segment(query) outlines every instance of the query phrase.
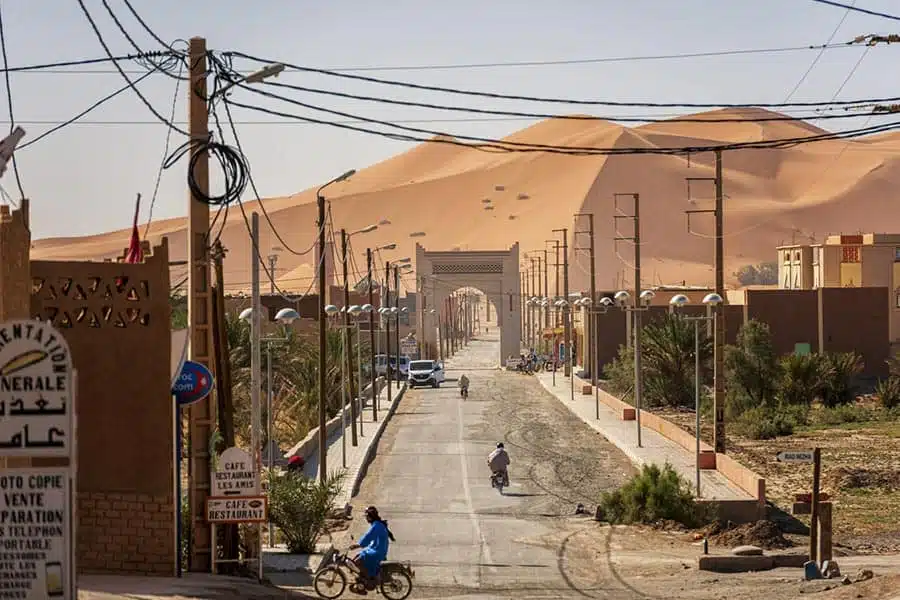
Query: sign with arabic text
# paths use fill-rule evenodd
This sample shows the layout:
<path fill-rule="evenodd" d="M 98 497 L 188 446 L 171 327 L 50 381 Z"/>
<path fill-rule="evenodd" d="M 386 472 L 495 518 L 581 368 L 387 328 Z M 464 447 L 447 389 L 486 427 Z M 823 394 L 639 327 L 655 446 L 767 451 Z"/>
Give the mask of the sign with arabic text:
<path fill-rule="evenodd" d="M 0 598 L 20 598 L 26 600 L 75 600 L 73 567 L 72 525 L 70 477 L 66 469 L 29 469 L 6 469 L 0 476 Z"/>
<path fill-rule="evenodd" d="M 49 324 L 33 320 L 17 320 L 0 324 L 0 456 L 47 456 L 62 457 L 71 456 L 75 441 L 70 439 L 73 432 L 73 371 L 70 350 L 62 334 Z"/>

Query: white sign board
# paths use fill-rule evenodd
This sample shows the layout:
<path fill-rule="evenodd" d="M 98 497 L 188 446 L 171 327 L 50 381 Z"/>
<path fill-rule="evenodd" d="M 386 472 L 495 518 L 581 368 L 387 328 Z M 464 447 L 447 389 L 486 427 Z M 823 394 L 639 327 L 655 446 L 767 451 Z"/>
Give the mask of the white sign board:
<path fill-rule="evenodd" d="M 73 572 L 72 523 L 70 496 L 70 480 L 66 469 L 9 469 L 0 474 L 0 598 L 29 600 L 50 599 L 75 600 Z"/>
<path fill-rule="evenodd" d="M 406 355 L 412 355 L 416 353 L 418 348 L 416 340 L 407 338 L 402 338 L 400 341 L 400 346 L 401 354 Z"/>
<path fill-rule="evenodd" d="M 795 463 L 814 463 L 814 450 L 797 450 L 795 451 L 784 451 L 778 454 L 776 458 L 778 462 Z"/>
<path fill-rule="evenodd" d="M 259 486 L 258 473 L 254 467 L 252 458 L 248 452 L 236 447 L 232 447 L 225 450 L 219 457 L 214 479 L 213 492 L 211 496 L 221 497 L 242 496 L 259 496 Z"/>
<path fill-rule="evenodd" d="M 207 521 L 211 523 L 261 523 L 267 521 L 267 498 L 263 496 L 251 496 L 249 497 L 234 497 L 230 498 L 212 497 L 207 498 Z"/>
<path fill-rule="evenodd" d="M 50 325 L 33 320 L 19 320 L 0 324 L 0 456 L 16 456 L 67 457 L 73 455 L 73 375 L 71 355 L 64 337 Z"/>

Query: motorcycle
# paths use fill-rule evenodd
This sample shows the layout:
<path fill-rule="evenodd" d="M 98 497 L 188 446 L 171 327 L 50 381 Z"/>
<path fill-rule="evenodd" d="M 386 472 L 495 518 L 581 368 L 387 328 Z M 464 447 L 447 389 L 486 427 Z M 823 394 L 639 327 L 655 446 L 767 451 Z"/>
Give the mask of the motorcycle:
<path fill-rule="evenodd" d="M 503 494 L 503 487 L 509 487 L 509 481 L 507 472 L 497 471 L 492 474 L 491 479 L 491 487 L 499 490 L 500 494 Z"/>
<path fill-rule="evenodd" d="M 345 592 L 348 586 L 348 577 L 354 580 L 349 586 L 351 592 L 363 595 L 370 591 L 378 590 L 387 600 L 404 600 L 411 594 L 415 574 L 410 563 L 403 563 L 396 561 L 386 561 L 381 563 L 378 574 L 373 578 L 364 578 L 360 570 L 345 551 L 344 553 L 333 553 L 330 558 L 314 575 L 313 586 L 319 597 L 331 600 L 338 598 Z"/>

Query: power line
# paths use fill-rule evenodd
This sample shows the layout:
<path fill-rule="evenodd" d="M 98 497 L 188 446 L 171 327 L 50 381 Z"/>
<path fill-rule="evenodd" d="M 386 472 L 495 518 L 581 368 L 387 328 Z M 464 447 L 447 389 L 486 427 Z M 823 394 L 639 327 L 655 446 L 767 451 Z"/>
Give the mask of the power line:
<path fill-rule="evenodd" d="M 8 109 L 10 117 L 10 132 L 11 134 L 15 126 L 15 121 L 9 72 L 5 72 L 5 82 L 6 88 Z M 0 8 L 0 53 L 1 51 L 4 69 L 8 64 L 6 46 L 2 15 L 2 8 Z M 14 152 L 12 155 L 12 164 L 18 189 L 20 194 L 20 198 L 24 199 L 25 196 Z"/>
<path fill-rule="evenodd" d="M 879 12 L 857 7 L 853 5 L 849 5 L 831 0 L 811 0 L 814 2 L 829 5 L 854 11 L 873 16 L 876 16 L 893 20 L 900 21 L 900 16 Z"/>
<path fill-rule="evenodd" d="M 809 66 L 798 81 L 785 98 L 784 102 L 788 102 L 798 90 L 805 81 L 824 54 L 826 46 L 831 43 L 838 32 L 849 15 L 851 11 L 848 9 L 844 14 L 830 35 L 825 45 L 821 48 Z M 853 0 L 851 4 L 855 5 L 858 0 Z"/>
<path fill-rule="evenodd" d="M 800 107 L 847 106 L 872 102 L 870 99 L 849 101 L 773 103 L 752 102 L 746 103 L 698 103 L 676 102 L 663 103 L 653 102 L 635 102 L 600 100 L 587 100 L 505 94 L 493 92 L 419 84 L 406 81 L 392 80 L 352 74 L 317 68 L 301 66 L 274 59 L 261 58 L 239 52 L 225 52 L 223 56 L 244 58 L 265 64 L 279 63 L 291 68 L 306 72 L 388 86 L 458 95 L 484 98 L 582 106 L 619 106 L 653 108 L 765 108 Z"/>
<path fill-rule="evenodd" d="M 513 68 L 589 65 L 596 64 L 686 59 L 765 54 L 779 54 L 817 50 L 822 51 L 851 47 L 846 43 L 828 43 L 801 46 L 720 50 L 684 53 L 571 59 L 519 61 L 502 61 L 474 63 L 364 66 L 338 67 L 329 67 L 328 71 L 352 73 L 354 72 L 427 71 Z M 59 63 L 55 64 L 31 67 L 18 67 L 11 70 L 15 72 L 20 72 L 40 74 L 118 74 L 118 71 L 97 69 L 85 70 L 66 69 L 62 67 L 86 66 L 93 63 Z M 251 73 L 253 69 L 237 70 L 243 74 Z M 143 72 L 125 70 L 129 74 L 140 74 Z M 108 62 L 108 59 L 97 59 L 95 63 Z M 285 72 L 300 72 L 296 69 L 287 68 Z"/>
<path fill-rule="evenodd" d="M 97 71 L 85 71 L 69 70 L 55 71 L 54 69 L 130 61 L 153 58 L 161 58 L 178 54 L 171 50 L 169 51 L 149 51 L 138 54 L 130 54 L 114 56 L 107 56 L 96 58 L 33 64 L 15 67 L 5 67 L 1 70 L 5 73 L 62 73 L 83 74 L 88 73 L 121 74 L 121 70 Z M 123 71 L 128 74 L 144 74 L 146 70 L 140 71 Z"/>
<path fill-rule="evenodd" d="M 131 89 L 131 85 L 128 84 L 95 102 L 90 106 L 69 119 L 58 122 L 52 122 L 56 125 L 47 131 L 18 147 L 19 152 L 54 133 L 64 128 L 77 123 L 84 116 L 121 94 Z M 153 74 L 153 71 L 145 73 L 133 83 L 136 85 Z M 51 122 L 21 121 L 20 124 L 46 124 Z M 148 122 L 158 126 L 160 124 L 156 121 Z M 82 122 L 79 124 L 91 124 L 91 122 Z M 169 132 L 172 128 L 167 128 Z"/>
<path fill-rule="evenodd" d="M 565 146 L 517 142 L 492 138 L 454 134 L 427 129 L 400 125 L 387 121 L 362 117 L 358 115 L 327 109 L 240 85 L 244 89 L 308 109 L 353 119 L 361 119 L 369 123 L 390 127 L 411 133 L 429 135 L 428 139 L 412 135 L 373 130 L 349 125 L 341 125 L 331 122 L 236 102 L 229 99 L 225 101 L 239 107 L 272 115 L 337 126 L 341 128 L 388 137 L 396 140 L 453 144 L 482 150 L 508 152 L 513 151 L 592 155 L 633 154 L 681 154 L 721 150 L 732 150 L 750 148 L 780 148 L 827 139 L 854 137 L 890 130 L 900 126 L 900 121 L 872 127 L 791 138 L 699 146 L 674 147 L 670 148 L 624 147 L 607 148 L 576 146 Z M 464 143 L 459 140 L 463 140 L 476 143 Z"/>
<path fill-rule="evenodd" d="M 164 118 L 134 85 L 128 76 L 114 59 L 113 55 L 85 4 L 83 0 L 77 0 L 80 7 L 85 17 L 88 21 L 97 39 L 121 76 L 149 110 L 159 121 L 167 125 L 182 134 L 189 137 L 189 133 L 183 129 L 178 127 Z"/>
<path fill-rule="evenodd" d="M 161 161 L 157 173 L 154 189 L 149 206 L 148 215 L 143 237 L 146 239 L 149 234 L 153 216 L 153 212 L 159 189 L 161 182 L 162 174 L 165 168 L 166 162 L 169 152 L 172 131 L 172 127 L 167 127 L 166 132 L 164 149 Z M 177 105 L 177 100 L 180 89 L 182 70 L 183 65 L 180 65 L 175 84 L 175 88 L 172 101 L 169 122 L 174 121 Z"/>
<path fill-rule="evenodd" d="M 606 115 L 581 115 L 542 113 L 488 109 L 460 106 L 452 106 L 364 95 L 276 82 L 263 82 L 268 86 L 309 93 L 398 106 L 426 108 L 435 110 L 532 119 L 551 119 L 589 121 L 652 122 L 660 122 L 660 120 L 649 116 L 621 117 Z M 667 118 L 664 122 L 717 123 L 740 122 L 767 122 L 804 120 L 803 116 L 774 116 L 743 118 L 688 117 Z M 816 116 L 817 119 L 833 119 L 856 118 L 860 114 L 837 114 L 833 115 Z"/>

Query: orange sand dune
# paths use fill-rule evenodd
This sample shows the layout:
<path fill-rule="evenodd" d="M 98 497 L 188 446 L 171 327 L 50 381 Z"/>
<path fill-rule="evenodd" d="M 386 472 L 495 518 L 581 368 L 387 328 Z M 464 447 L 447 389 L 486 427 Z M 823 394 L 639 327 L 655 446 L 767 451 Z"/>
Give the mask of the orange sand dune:
<path fill-rule="evenodd" d="M 391 224 L 351 239 L 351 279 L 365 268 L 365 248 L 397 243 L 397 250 L 382 253 L 378 262 L 414 255 L 415 242 L 434 250 L 505 248 L 518 241 L 523 251 L 544 249 L 553 229 L 569 228 L 572 289 L 586 289 L 589 279 L 585 234 L 586 219 L 575 220 L 575 213 L 594 213 L 597 282 L 603 290 L 632 284 L 633 245 L 613 238 L 632 236 L 630 219 L 614 219 L 617 202 L 621 214 L 631 214 L 631 199 L 614 194 L 640 194 L 643 284 L 710 284 L 713 280 L 713 216 L 694 215 L 689 232 L 685 211 L 713 208 L 714 183 L 692 182 L 689 200 L 685 177 L 713 177 L 713 153 L 701 152 L 689 156 L 642 155 L 577 157 L 548 153 L 490 153 L 446 144 L 423 144 L 360 171 L 353 178 L 328 188 L 335 228 L 354 231 L 387 218 Z M 854 141 L 832 140 L 777 150 L 746 150 L 725 152 L 724 175 L 727 273 L 745 264 L 775 259 L 775 245 L 841 231 L 900 231 L 900 212 L 893 209 L 900 176 L 900 133 L 888 133 Z M 824 132 L 812 124 L 796 121 L 753 123 L 702 123 L 660 122 L 631 128 L 605 121 L 548 119 L 508 136 L 507 141 L 529 144 L 630 148 L 673 147 L 800 137 Z M 285 243 L 302 255 L 281 252 L 275 275 L 281 290 L 304 293 L 313 282 L 316 207 L 314 188 L 289 196 L 263 201 Z M 32 255 L 42 259 L 100 259 L 120 254 L 131 232 L 126 229 L 94 236 L 37 240 Z M 250 248 L 245 221 L 235 206 L 220 237 L 228 250 L 225 269 L 229 292 L 250 288 Z M 151 242 L 168 235 L 173 260 L 185 258 L 184 218 L 153 222 Z M 753 108 L 709 111 L 696 116 L 704 119 L 761 117 L 778 113 Z M 264 218 L 261 222 L 261 249 L 279 246 Z M 247 202 L 246 211 L 260 210 L 256 202 Z M 412 290 L 415 280 L 408 276 L 404 285 Z M 412 232 L 425 232 L 425 237 L 410 238 Z"/>

